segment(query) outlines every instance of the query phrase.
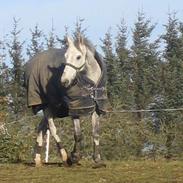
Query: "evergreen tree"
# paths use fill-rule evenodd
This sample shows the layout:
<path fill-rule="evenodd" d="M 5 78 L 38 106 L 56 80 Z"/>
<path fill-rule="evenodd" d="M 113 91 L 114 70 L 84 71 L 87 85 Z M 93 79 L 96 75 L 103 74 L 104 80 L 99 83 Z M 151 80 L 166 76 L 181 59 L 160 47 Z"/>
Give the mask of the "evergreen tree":
<path fill-rule="evenodd" d="M 75 28 L 73 34 L 74 39 L 78 39 L 78 37 L 83 36 L 81 37 L 86 37 L 86 33 L 87 29 L 83 26 L 83 24 L 85 20 L 80 18 L 80 19 L 77 20 L 75 24 Z"/>
<path fill-rule="evenodd" d="M 164 68 L 165 72 L 164 73 L 163 88 L 163 92 L 165 99 L 166 101 L 167 99 L 166 105 L 168 105 L 168 107 L 173 107 L 173 108 L 177 107 L 181 107 L 183 104 L 183 100 L 182 95 L 183 97 L 182 91 L 183 87 L 182 83 L 183 75 L 182 73 L 183 69 L 183 56 L 182 58 L 183 52 L 182 54 L 183 46 L 181 29 L 179 29 L 179 24 L 178 20 L 175 16 L 175 14 L 169 14 L 167 26 L 165 24 L 166 32 L 162 37 L 165 43 L 164 58 L 165 62 L 164 64 Z"/>
<path fill-rule="evenodd" d="M 0 41 L 0 88 L 1 88 L 0 92 L 0 96 L 4 96 L 7 95 L 8 81 L 9 80 L 8 77 L 9 73 L 8 75 L 9 71 L 8 73 L 8 68 L 5 62 L 6 57 L 5 50 L 5 46 L 4 42 Z"/>
<path fill-rule="evenodd" d="M 179 26 L 180 38 L 179 36 L 180 40 L 180 47 L 179 45 L 180 54 L 179 52 L 180 56 L 179 57 L 183 58 L 183 22 L 180 22 Z"/>
<path fill-rule="evenodd" d="M 24 42 L 21 42 L 19 37 L 22 30 L 17 28 L 19 27 L 18 26 L 19 20 L 18 20 L 14 18 L 13 20 L 14 26 L 13 24 L 13 29 L 11 32 L 11 39 L 9 43 L 7 43 L 9 54 L 13 68 L 11 70 L 11 92 L 13 97 L 14 105 L 14 109 L 15 114 L 17 114 L 24 109 L 24 90 L 22 86 L 23 86 L 23 64 L 24 60 L 22 54 L 23 56 L 22 50 L 23 52 L 23 48 Z"/>
<path fill-rule="evenodd" d="M 44 43 L 42 39 L 43 37 L 43 31 L 39 29 L 38 25 L 37 24 L 34 28 L 34 30 L 30 29 L 31 35 L 31 42 L 28 46 L 27 50 L 27 54 L 29 57 L 30 58 L 31 58 L 38 53 L 42 51 L 43 51 L 44 47 Z"/>
<path fill-rule="evenodd" d="M 127 40 L 128 36 L 127 27 L 125 23 L 124 18 L 118 26 L 117 25 L 118 31 L 115 41 L 115 47 L 117 56 L 117 60 L 118 78 L 117 77 L 118 85 L 117 84 L 118 89 L 117 92 L 118 98 L 122 99 L 119 102 L 123 104 L 123 108 L 125 106 L 129 108 L 130 108 L 133 103 L 133 93 L 131 89 L 132 81 L 131 79 L 132 71 L 131 65 L 129 57 L 129 50 L 127 47 Z"/>
<path fill-rule="evenodd" d="M 68 34 L 68 28 L 69 27 L 65 26 L 65 36 L 64 34 L 63 38 L 59 38 L 58 35 L 56 38 L 58 43 L 60 43 L 60 47 L 63 48 L 65 48 L 67 46 L 66 43 L 66 38 Z"/>
<path fill-rule="evenodd" d="M 113 46 L 112 39 L 111 29 L 109 29 L 102 40 L 102 45 L 101 47 L 103 51 L 106 62 L 107 68 L 107 74 L 108 76 L 107 85 L 109 97 L 112 103 L 114 104 L 116 99 L 118 99 L 119 101 L 118 96 L 119 92 L 118 91 L 118 84 L 119 86 L 118 79 L 119 79 L 118 66 L 117 60 L 113 50 Z"/>
<path fill-rule="evenodd" d="M 164 71 L 162 75 L 162 90 L 163 102 L 163 106 L 167 108 L 178 108 L 183 106 L 183 56 L 183 49 L 182 34 L 181 30 L 182 30 L 181 26 L 179 26 L 179 22 L 177 18 L 175 13 L 171 14 L 169 14 L 168 18 L 168 22 L 165 26 L 166 32 L 162 37 L 164 41 L 165 45 L 164 55 L 164 68 L 163 66 Z M 172 133 L 173 129 L 177 126 L 177 124 L 183 120 L 183 116 L 181 112 L 175 112 L 173 113 L 166 113 L 166 116 L 164 113 L 160 114 L 160 118 L 161 120 L 165 125 L 165 130 L 167 137 L 166 143 L 167 151 L 167 157 L 171 157 L 172 156 L 173 146 L 173 141 L 176 133 Z"/>
<path fill-rule="evenodd" d="M 117 55 L 119 59 L 120 66 L 122 69 L 124 65 L 128 58 L 129 54 L 129 50 L 127 48 L 127 36 L 128 38 L 127 32 L 128 34 L 127 29 L 127 27 L 123 18 L 118 26 L 117 24 L 118 32 L 118 33 L 116 37 L 116 44 L 115 46 Z"/>
<path fill-rule="evenodd" d="M 53 24 L 53 20 L 52 23 L 52 27 L 50 32 L 49 33 L 48 37 L 46 37 L 46 41 L 47 49 L 54 48 L 56 47 L 57 41 L 55 33 L 55 30 Z"/>
<path fill-rule="evenodd" d="M 73 29 L 72 35 L 74 39 L 74 40 L 79 38 L 81 36 L 86 38 L 87 37 L 86 34 L 86 30 L 88 29 L 84 28 L 83 23 L 84 23 L 84 19 L 81 19 L 81 18 L 77 20 L 75 24 L 74 31 Z M 64 34 L 63 38 L 61 38 L 57 37 L 57 41 L 60 43 L 60 47 L 63 48 L 67 47 L 66 37 L 68 36 L 68 31 L 69 29 L 66 25 L 65 27 L 65 36 Z"/>
<path fill-rule="evenodd" d="M 133 30 L 133 44 L 131 48 L 131 63 L 133 68 L 132 71 L 132 78 L 133 82 L 134 96 L 135 108 L 138 109 L 145 109 L 153 100 L 153 96 L 155 96 L 156 92 L 157 85 L 158 59 L 158 54 L 159 52 L 157 51 L 158 45 L 158 41 L 151 43 L 150 40 L 152 32 L 154 29 L 155 25 L 152 25 L 150 20 L 146 18 L 143 12 L 138 12 L 137 22 L 136 20 L 135 25 L 135 26 Z M 142 113 L 137 113 L 138 119 L 141 120 L 143 116 L 142 117 Z"/>

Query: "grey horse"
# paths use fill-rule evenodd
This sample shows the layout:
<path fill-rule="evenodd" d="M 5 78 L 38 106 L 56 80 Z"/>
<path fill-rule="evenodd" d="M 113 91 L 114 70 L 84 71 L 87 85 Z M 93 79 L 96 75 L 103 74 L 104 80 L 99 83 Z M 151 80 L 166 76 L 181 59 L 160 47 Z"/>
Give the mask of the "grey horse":
<path fill-rule="evenodd" d="M 109 105 L 106 92 L 106 67 L 102 57 L 88 39 L 79 36 L 74 42 L 70 37 L 66 37 L 67 47 L 62 49 L 50 49 L 38 54 L 28 61 L 26 65 L 25 78 L 25 83 L 27 91 L 27 101 L 28 107 L 31 107 L 35 115 L 39 110 L 43 110 L 44 116 L 38 128 L 38 133 L 35 151 L 35 165 L 39 167 L 42 163 L 41 158 L 41 150 L 43 143 L 43 139 L 47 126 L 55 140 L 64 164 L 66 165 L 70 165 L 74 163 L 78 163 L 81 157 L 80 151 L 82 138 L 80 123 L 80 116 L 85 115 L 91 115 L 92 121 L 93 150 L 93 159 L 97 167 L 98 166 L 106 166 L 101 159 L 99 147 L 99 119 L 101 114 L 109 110 Z M 62 145 L 61 140 L 57 133 L 57 130 L 54 123 L 54 118 L 60 118 L 70 116 L 72 119 L 74 127 L 74 137 L 75 141 L 74 148 L 70 156 Z"/>

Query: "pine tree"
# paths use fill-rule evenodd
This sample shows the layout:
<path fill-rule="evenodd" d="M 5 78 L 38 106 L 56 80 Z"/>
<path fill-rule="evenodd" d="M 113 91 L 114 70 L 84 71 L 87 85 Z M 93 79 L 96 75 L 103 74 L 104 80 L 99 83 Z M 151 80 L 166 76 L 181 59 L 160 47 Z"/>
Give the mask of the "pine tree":
<path fill-rule="evenodd" d="M 0 41 L 0 88 L 1 88 L 0 92 L 0 96 L 4 96 L 7 95 L 7 91 L 9 90 L 7 90 L 8 86 L 7 87 L 8 81 L 8 68 L 5 62 L 6 56 L 5 49 L 5 45 L 3 41 Z"/>
<path fill-rule="evenodd" d="M 32 31 L 32 29 L 30 29 L 31 35 L 31 41 L 29 45 L 28 46 L 27 50 L 27 54 L 29 57 L 30 58 L 31 58 L 38 53 L 42 51 L 43 51 L 44 47 L 44 43 L 42 39 L 43 39 L 43 31 L 39 29 L 39 27 L 37 24 Z"/>
<path fill-rule="evenodd" d="M 114 104 L 116 99 L 118 99 L 118 93 L 119 95 L 118 88 L 118 84 L 119 86 L 118 79 L 119 79 L 118 66 L 117 59 L 114 53 L 113 49 L 113 45 L 112 38 L 111 29 L 109 29 L 102 40 L 102 45 L 101 47 L 104 54 L 105 59 L 107 67 L 107 74 L 108 76 L 107 85 L 109 97 L 112 103 Z"/>
<path fill-rule="evenodd" d="M 9 43 L 7 43 L 8 49 L 9 54 L 13 68 L 11 70 L 11 92 L 13 97 L 14 105 L 14 109 L 15 114 L 17 114 L 24 109 L 24 90 L 22 86 L 23 86 L 23 66 L 24 60 L 22 54 L 23 56 L 22 50 L 23 52 L 23 48 L 24 42 L 21 42 L 19 39 L 20 34 L 22 30 L 20 29 L 18 29 L 18 24 L 20 20 L 18 20 L 14 18 L 13 20 L 14 26 L 13 24 L 13 29 L 11 32 L 11 39 Z"/>
<path fill-rule="evenodd" d="M 131 89 L 132 81 L 131 79 L 132 71 L 131 65 L 129 57 L 130 52 L 128 48 L 127 49 L 127 44 L 128 32 L 127 27 L 125 23 L 124 18 L 118 26 L 117 25 L 118 31 L 115 41 L 115 47 L 117 58 L 117 59 L 118 79 L 117 77 L 118 85 L 118 91 L 117 89 L 118 94 L 117 94 L 119 99 L 121 99 L 120 102 L 123 106 L 124 107 L 130 108 L 133 103 L 133 93 Z"/>
<path fill-rule="evenodd" d="M 87 28 L 84 27 L 83 24 L 85 20 L 86 19 L 82 19 L 80 18 L 76 21 L 75 26 L 75 28 L 73 32 L 73 35 L 74 39 L 78 39 L 78 37 L 83 36 L 81 37 L 86 37 L 86 34 Z"/>
<path fill-rule="evenodd" d="M 64 34 L 63 38 L 59 38 L 57 35 L 56 39 L 58 43 L 59 43 L 61 48 L 63 48 L 67 47 L 66 42 L 66 38 L 68 35 L 68 28 L 69 27 L 65 26 L 65 36 Z"/>
<path fill-rule="evenodd" d="M 175 13 L 171 14 L 169 14 L 168 18 L 168 22 L 165 26 L 166 32 L 162 37 L 164 41 L 165 45 L 164 55 L 164 71 L 162 77 L 163 78 L 162 82 L 162 86 L 163 106 L 164 106 L 168 108 L 178 108 L 183 106 L 183 56 L 183 52 L 182 54 L 183 49 L 182 34 L 181 30 L 182 30 L 181 26 L 179 26 L 179 22 L 177 18 Z M 164 124 L 165 126 L 165 130 L 167 139 L 166 142 L 167 152 L 166 157 L 169 157 L 168 158 L 172 156 L 173 146 L 173 141 L 175 137 L 175 133 L 172 133 L 174 128 L 177 124 L 183 120 L 183 116 L 182 113 L 178 112 L 173 112 L 175 113 L 166 113 L 166 115 L 162 113 L 159 117 Z"/>
<path fill-rule="evenodd" d="M 53 20 L 52 22 L 52 27 L 50 32 L 49 33 L 48 37 L 45 37 L 46 41 L 46 43 L 47 49 L 54 48 L 56 47 L 57 41 L 55 33 L 55 29 L 53 25 Z"/>
<path fill-rule="evenodd" d="M 182 73 L 183 69 L 183 56 L 182 58 L 183 52 L 182 54 L 183 47 L 182 38 L 182 34 L 180 34 L 179 24 L 178 20 L 175 16 L 175 14 L 169 14 L 167 26 L 165 24 L 166 32 L 162 37 L 165 43 L 164 58 L 165 62 L 164 66 L 165 68 L 163 86 L 163 91 L 166 102 L 167 107 L 179 107 L 183 105 L 183 100 L 182 95 L 183 97 L 182 91 L 183 87 L 182 83 L 183 75 Z"/>
<path fill-rule="evenodd" d="M 158 50 L 157 52 L 158 45 L 158 41 L 151 43 L 150 40 L 153 29 L 154 31 L 155 25 L 152 25 L 150 20 L 146 18 L 144 13 L 142 12 L 138 12 L 137 22 L 136 20 L 135 25 L 135 26 L 133 30 L 133 44 L 131 48 L 131 63 L 133 68 L 132 71 L 132 78 L 133 82 L 134 96 L 135 108 L 138 109 L 145 109 L 153 100 L 153 98 L 156 94 L 157 83 L 158 55 Z M 142 113 L 137 113 L 137 116 L 140 121 L 143 118 Z"/>
<path fill-rule="evenodd" d="M 117 24 L 118 32 L 118 33 L 116 37 L 116 44 L 115 46 L 117 55 L 119 59 L 120 66 L 122 69 L 124 65 L 128 58 L 129 54 L 129 50 L 127 48 L 127 40 L 128 34 L 127 36 L 128 32 L 127 27 L 125 23 L 125 21 L 123 18 L 118 26 Z"/>

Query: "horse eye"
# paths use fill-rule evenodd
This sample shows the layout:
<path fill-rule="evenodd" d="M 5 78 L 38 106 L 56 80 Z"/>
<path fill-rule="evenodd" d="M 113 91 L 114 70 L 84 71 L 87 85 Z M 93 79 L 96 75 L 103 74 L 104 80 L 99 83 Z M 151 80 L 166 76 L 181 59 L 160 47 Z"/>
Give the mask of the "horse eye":
<path fill-rule="evenodd" d="M 80 60 L 81 58 L 80 54 L 79 56 L 76 57 L 77 60 Z"/>

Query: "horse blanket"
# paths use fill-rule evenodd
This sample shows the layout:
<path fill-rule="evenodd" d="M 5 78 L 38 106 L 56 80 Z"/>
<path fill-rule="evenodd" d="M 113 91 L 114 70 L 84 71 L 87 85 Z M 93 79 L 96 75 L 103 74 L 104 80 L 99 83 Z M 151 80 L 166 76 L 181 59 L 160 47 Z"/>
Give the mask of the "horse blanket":
<path fill-rule="evenodd" d="M 55 117 L 65 117 L 70 115 L 74 116 L 78 116 L 91 113 L 96 110 L 101 113 L 106 111 L 108 107 L 107 93 L 105 88 L 106 80 L 106 67 L 103 61 L 101 56 L 96 52 L 95 57 L 100 66 L 102 71 L 102 75 L 100 81 L 97 86 L 86 78 L 83 76 L 82 72 L 77 75 L 75 80 L 69 88 L 64 88 L 61 84 L 61 78 L 64 68 L 64 64 L 66 61 L 64 56 L 65 50 L 63 49 L 50 49 L 38 54 L 28 61 L 26 65 L 25 74 L 25 85 L 27 89 L 27 103 L 28 107 L 32 107 L 34 114 L 43 109 L 49 107 L 52 111 Z"/>

